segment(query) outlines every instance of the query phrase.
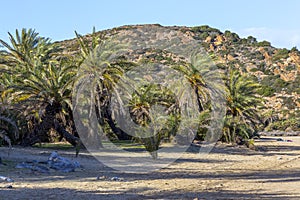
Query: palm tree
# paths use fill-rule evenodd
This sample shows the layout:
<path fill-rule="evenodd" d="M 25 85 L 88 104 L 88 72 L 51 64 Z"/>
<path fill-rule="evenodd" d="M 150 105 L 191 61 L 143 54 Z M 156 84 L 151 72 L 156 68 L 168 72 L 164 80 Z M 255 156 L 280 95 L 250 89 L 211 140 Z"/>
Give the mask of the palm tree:
<path fill-rule="evenodd" d="M 12 145 L 12 139 L 18 138 L 19 134 L 18 128 L 15 121 L 11 118 L 3 115 L 2 114 L 1 112 L 0 119 L 0 138 L 1 138 L 8 144 L 11 149 Z M 10 127 L 13 127 L 13 136 L 10 132 Z"/>
<path fill-rule="evenodd" d="M 187 64 L 176 66 L 173 68 L 183 74 L 190 84 L 190 85 L 193 89 L 196 96 L 199 109 L 199 112 L 201 112 L 205 110 L 205 105 L 204 105 L 208 99 L 208 90 L 207 85 L 202 76 L 202 75 L 199 70 L 195 65 L 192 65 L 195 63 L 189 63 L 191 64 Z"/>
<path fill-rule="evenodd" d="M 78 80 L 77 84 L 78 90 L 80 87 L 81 81 L 85 79 L 92 80 L 91 87 L 94 98 L 94 102 L 97 119 L 100 125 L 104 127 L 106 123 L 117 137 L 121 140 L 129 139 L 132 137 L 129 135 L 116 125 L 115 121 L 112 116 L 111 104 L 111 100 L 113 92 L 117 92 L 114 89 L 117 83 L 123 75 L 126 69 L 132 67 L 134 64 L 125 60 L 119 59 L 111 63 L 107 62 L 109 59 L 105 57 L 108 55 L 102 54 L 101 50 L 102 48 L 109 49 L 116 49 L 116 45 L 112 48 L 105 46 L 110 44 L 109 43 L 105 44 L 103 41 L 104 35 L 99 34 L 95 32 L 94 28 L 91 37 L 83 37 L 76 32 L 75 32 L 80 49 L 80 58 L 78 62 L 80 66 L 77 79 Z"/>
<path fill-rule="evenodd" d="M 33 130 L 23 140 L 23 145 L 32 145 L 43 140 L 47 140 L 49 136 L 47 134 L 51 128 L 55 129 L 73 145 L 79 145 L 79 139 L 64 131 L 60 124 L 57 115 L 71 108 L 70 98 L 72 86 L 75 75 L 76 65 L 65 59 L 58 59 L 54 53 L 57 48 L 48 38 L 39 37 L 37 33 L 31 29 L 22 29 L 21 35 L 17 29 L 15 37 L 10 33 L 9 34 L 12 46 L 1 40 L 0 41 L 8 50 L 3 53 L 5 62 L 2 62 L 2 68 L 11 74 L 11 84 L 5 88 L 11 93 L 11 102 L 16 106 L 23 109 L 27 118 L 33 125 Z"/>
<path fill-rule="evenodd" d="M 171 91 L 165 88 L 158 84 L 150 84 L 145 82 L 145 84 L 139 88 L 136 89 L 133 94 L 130 95 L 130 99 L 128 105 L 127 104 L 130 114 L 130 115 L 134 122 L 139 125 L 139 129 L 134 132 L 138 132 L 136 139 L 140 141 L 145 147 L 149 152 L 154 159 L 158 158 L 157 157 L 157 151 L 162 139 L 169 139 L 171 135 L 175 135 L 177 131 L 179 123 L 179 106 Z"/>
<path fill-rule="evenodd" d="M 225 92 L 224 82 L 223 82 L 220 69 L 215 66 L 213 60 L 215 60 L 214 55 L 208 55 L 201 53 L 197 53 L 192 54 L 189 63 L 185 63 L 178 66 L 178 65 L 173 66 L 173 68 L 184 75 L 189 84 L 193 91 L 196 96 L 197 103 L 199 116 L 197 122 L 187 122 L 195 124 L 194 123 L 198 124 L 198 129 L 196 137 L 198 139 L 209 141 L 215 141 L 220 136 L 213 131 L 208 131 L 209 126 L 214 129 L 221 126 L 217 123 L 223 121 L 223 117 L 225 112 L 224 106 L 225 102 Z M 186 142 L 191 140 L 189 138 Z"/>
<path fill-rule="evenodd" d="M 0 42 L 7 50 L 1 52 L 4 59 L 2 63 L 12 68 L 17 71 L 18 70 L 26 73 L 27 69 L 32 69 L 37 65 L 41 65 L 41 64 L 49 61 L 53 52 L 58 48 L 51 44 L 49 38 L 45 38 L 39 37 L 37 33 L 32 29 L 27 30 L 22 28 L 21 34 L 17 29 L 14 37 L 9 31 L 8 33 L 11 45 L 0 39 Z"/>
<path fill-rule="evenodd" d="M 223 131 L 223 138 L 228 142 L 235 142 L 237 135 L 245 139 L 249 139 L 254 134 L 257 129 L 257 125 L 260 121 L 259 111 L 257 110 L 261 107 L 262 100 L 257 93 L 257 92 L 260 87 L 258 83 L 254 81 L 252 77 L 245 75 L 240 74 L 238 70 L 229 67 L 228 72 L 227 71 L 228 76 L 225 75 L 225 84 L 227 92 L 226 97 L 227 105 L 227 109 Z"/>
<path fill-rule="evenodd" d="M 58 130 L 62 130 L 57 120 L 57 115 L 61 114 L 60 121 L 68 113 L 71 107 L 71 92 L 74 74 L 73 65 L 69 66 L 62 63 L 56 63 L 52 62 L 38 70 L 30 71 L 30 75 L 20 76 L 23 80 L 19 79 L 11 86 L 15 91 L 13 95 L 12 95 L 16 102 L 22 103 L 22 105 L 27 107 L 26 112 L 30 115 L 35 114 L 39 114 L 39 122 L 34 128 L 32 133 L 27 138 L 29 139 L 28 144 L 31 145 L 37 142 L 43 136 L 47 139 L 48 135 L 45 135 L 51 128 Z M 74 138 L 70 137 L 64 136 L 72 145 L 76 145 L 78 141 Z M 31 106 L 35 104 L 35 108 Z M 62 133 L 62 131 L 57 132 Z"/>

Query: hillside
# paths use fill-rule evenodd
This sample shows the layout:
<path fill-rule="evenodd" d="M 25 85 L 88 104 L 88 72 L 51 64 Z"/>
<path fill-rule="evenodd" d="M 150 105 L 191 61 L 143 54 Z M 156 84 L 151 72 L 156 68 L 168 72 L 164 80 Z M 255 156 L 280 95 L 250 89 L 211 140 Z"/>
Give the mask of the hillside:
<path fill-rule="evenodd" d="M 295 47 L 290 50 L 284 48 L 282 49 L 271 46 L 270 42 L 266 41 L 258 42 L 255 37 L 250 36 L 247 38 L 241 38 L 235 33 L 228 31 L 222 32 L 219 30 L 205 25 L 194 27 L 182 27 L 178 26 L 166 27 L 169 29 L 178 30 L 200 41 L 202 45 L 209 53 L 213 53 L 217 59 L 215 62 L 221 68 L 227 68 L 229 65 L 237 67 L 242 73 L 247 73 L 252 75 L 264 86 L 260 93 L 265 99 L 265 109 L 264 113 L 266 124 L 269 121 L 279 121 L 268 128 L 270 130 L 276 129 L 287 130 L 299 130 L 300 96 L 300 79 L 299 75 L 300 69 L 300 53 Z M 108 38 L 117 33 L 130 29 L 148 26 L 150 29 L 161 25 L 157 24 L 145 25 L 125 26 L 97 32 L 103 38 Z M 72 55 L 76 55 L 79 51 L 79 46 L 76 39 L 58 42 L 63 48 L 65 52 Z M 83 37 L 87 40 L 91 40 L 91 35 L 87 35 Z"/>

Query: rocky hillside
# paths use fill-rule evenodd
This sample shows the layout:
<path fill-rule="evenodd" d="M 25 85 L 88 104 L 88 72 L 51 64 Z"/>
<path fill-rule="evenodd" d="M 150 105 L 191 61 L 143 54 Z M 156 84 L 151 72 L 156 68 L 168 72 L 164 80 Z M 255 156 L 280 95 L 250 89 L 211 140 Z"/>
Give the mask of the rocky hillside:
<path fill-rule="evenodd" d="M 282 49 L 271 46 L 270 42 L 266 41 L 258 42 L 255 37 L 250 36 L 247 38 L 241 38 L 235 33 L 228 31 L 222 32 L 219 30 L 205 25 L 194 27 L 181 27 L 177 26 L 167 27 L 169 29 L 178 30 L 201 42 L 204 48 L 209 52 L 214 54 L 216 58 L 216 64 L 221 68 L 225 68 L 230 65 L 234 66 L 239 69 L 243 73 L 247 73 L 252 75 L 263 85 L 263 89 L 259 92 L 265 97 L 265 115 L 270 121 L 275 120 L 283 122 L 292 119 L 296 120 L 297 126 L 300 130 L 299 124 L 300 108 L 300 53 L 295 47 L 290 50 L 284 48 Z M 147 25 L 125 26 L 97 32 L 103 38 L 108 38 L 116 33 L 133 28 L 138 28 L 147 26 L 151 29 L 161 25 L 153 24 L 155 25 Z M 63 50 L 72 55 L 77 54 L 79 46 L 75 39 L 58 42 L 64 47 Z M 92 37 L 90 35 L 83 36 L 88 40 Z M 278 128 L 288 128 L 283 126 Z"/>

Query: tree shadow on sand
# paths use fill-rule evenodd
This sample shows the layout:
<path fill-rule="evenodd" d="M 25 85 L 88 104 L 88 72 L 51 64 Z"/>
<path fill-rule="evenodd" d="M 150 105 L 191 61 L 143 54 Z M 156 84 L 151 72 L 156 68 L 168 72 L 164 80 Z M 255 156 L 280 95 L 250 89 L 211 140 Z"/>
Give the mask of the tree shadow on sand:
<path fill-rule="evenodd" d="M 216 191 L 210 191 L 210 190 L 195 192 L 188 192 L 183 190 L 179 190 L 161 191 L 146 193 L 153 188 L 147 187 L 132 189 L 125 189 L 121 190 L 107 189 L 107 190 L 100 187 L 94 190 L 80 190 L 64 188 L 44 188 L 40 187 L 38 188 L 24 188 L 4 189 L 0 189 L 1 193 L 1 196 L 7 199 L 15 199 L 17 198 L 37 200 L 40 199 L 74 199 L 72 200 L 81 199 L 85 199 L 94 200 L 103 199 L 101 200 L 110 199 L 108 200 L 115 199 L 279 199 L 299 199 L 300 196 L 293 196 L 287 193 L 282 192 L 276 193 L 269 192 L 260 190 L 234 191 L 220 189 Z M 147 194 L 144 195 L 138 194 L 143 192 Z"/>

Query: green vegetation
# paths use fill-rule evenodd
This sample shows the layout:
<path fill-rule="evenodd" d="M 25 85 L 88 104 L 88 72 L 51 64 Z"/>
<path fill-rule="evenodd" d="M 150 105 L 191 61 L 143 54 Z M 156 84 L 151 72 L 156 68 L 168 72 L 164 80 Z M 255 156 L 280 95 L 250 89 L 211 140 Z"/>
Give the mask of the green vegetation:
<path fill-rule="evenodd" d="M 51 43 L 49 39 L 40 37 L 31 29 L 22 29 L 21 34 L 17 29 L 15 36 L 9 33 L 11 46 L 1 40 L 0 41 L 8 50 L 1 53 L 5 61 L 2 63 L 2 69 L 5 69 L 6 74 L 2 76 L 1 82 L 3 83 L 4 89 L 1 93 L 6 95 L 6 101 L 16 110 L 21 113 L 23 118 L 27 119 L 27 126 L 22 127 L 23 132 L 22 134 L 22 145 L 32 145 L 38 142 L 50 141 L 48 132 L 53 128 L 63 137 L 76 147 L 77 139 L 66 131 L 64 130 L 63 126 L 66 126 L 67 120 L 71 114 L 71 105 L 70 98 L 73 80 L 76 71 L 74 71 L 75 66 L 71 60 L 67 60 L 56 54 L 58 47 Z"/>
<path fill-rule="evenodd" d="M 58 142 L 60 143 L 41 143 L 33 145 L 33 147 L 39 148 L 43 148 L 57 150 L 68 150 L 73 149 L 73 146 L 71 144 L 63 142 Z"/>
<path fill-rule="evenodd" d="M 210 27 L 207 25 L 202 25 L 204 26 L 200 26 L 192 27 L 191 30 L 192 32 L 196 33 L 196 38 L 201 40 L 205 40 L 208 36 L 211 36 L 213 39 L 216 35 L 220 35 L 221 33 L 221 31 L 215 28 Z"/>
<path fill-rule="evenodd" d="M 280 75 L 270 75 L 266 77 L 261 81 L 261 83 L 263 86 L 262 90 L 259 91 L 261 91 L 260 94 L 268 96 L 270 96 L 270 92 L 281 92 L 283 88 L 287 87 L 289 83 L 285 81 L 280 78 Z"/>
<path fill-rule="evenodd" d="M 300 131 L 300 124 L 299 120 L 298 120 L 295 118 L 292 118 L 288 119 L 276 121 L 272 123 L 268 126 L 266 128 L 267 131 L 276 130 L 291 130 Z"/>
<path fill-rule="evenodd" d="M 235 33 L 229 32 L 231 31 L 226 30 L 224 33 L 224 36 L 230 41 L 234 42 L 238 42 L 240 40 L 239 36 Z"/>
<path fill-rule="evenodd" d="M 212 33 L 216 34 L 216 33 L 220 34 L 221 33 L 220 30 L 219 30 L 215 28 L 209 27 L 208 25 L 205 25 L 201 26 L 197 26 L 192 28 L 193 33 L 194 32 L 198 32 L 202 33 L 205 32 Z"/>
<path fill-rule="evenodd" d="M 296 48 L 298 47 L 294 47 L 289 51 L 294 52 L 298 52 L 300 51 Z"/>
<path fill-rule="evenodd" d="M 291 71 L 296 69 L 296 66 L 292 65 L 288 65 L 285 69 L 288 71 Z"/>
<path fill-rule="evenodd" d="M 175 99 L 172 94 L 172 92 L 164 88 L 159 85 L 151 84 L 147 84 L 142 86 L 139 90 L 135 91 L 130 100 L 129 105 L 129 110 L 131 117 L 135 123 L 140 125 L 142 127 L 141 132 L 138 133 L 138 137 L 135 138 L 136 141 L 140 141 L 145 147 L 148 152 L 150 152 L 154 159 L 157 158 L 157 150 L 158 150 L 162 140 L 167 139 L 175 135 L 179 122 L 179 111 Z M 156 110 L 153 112 L 149 109 Z M 157 112 L 161 114 L 162 115 L 157 115 Z"/>
<path fill-rule="evenodd" d="M 249 44 L 256 44 L 257 43 L 257 39 L 256 38 L 252 36 L 248 36 L 247 41 Z"/>
<path fill-rule="evenodd" d="M 274 55 L 272 59 L 274 62 L 280 60 L 280 59 L 284 59 L 288 58 L 289 52 L 290 51 L 285 48 L 281 49 L 278 49 L 276 53 Z"/>
<path fill-rule="evenodd" d="M 199 39 L 205 40 L 209 35 L 207 32 L 204 32 L 199 35 Z"/>
<path fill-rule="evenodd" d="M 258 127 L 260 120 L 259 112 L 257 112 L 260 108 L 262 103 L 262 99 L 257 95 L 260 85 L 253 80 L 253 78 L 246 75 L 241 75 L 239 71 L 230 67 L 227 72 L 228 76 L 224 77 L 227 92 L 226 96 L 227 104 L 227 109 L 223 131 L 223 139 L 227 142 L 235 142 L 238 137 L 245 139 L 248 139 L 254 136 L 254 134 L 258 131 Z"/>
<path fill-rule="evenodd" d="M 16 31 L 14 35 L 9 33 L 9 44 L 1 39 L 0 67 L 0 144 L 20 144 L 33 146 L 40 142 L 43 147 L 52 148 L 49 142 L 60 141 L 64 138 L 69 144 L 60 148 L 67 148 L 74 146 L 78 149 L 83 138 L 79 138 L 74 121 L 72 102 L 73 86 L 80 86 L 80 78 L 92 78 L 92 98 L 95 103 L 87 112 L 95 110 L 98 123 L 106 136 L 122 147 L 132 148 L 126 143 L 130 141 L 135 145 L 140 144 L 156 158 L 156 153 L 162 143 L 170 141 L 175 137 L 180 123 L 187 123 L 182 121 L 178 102 L 171 91 L 161 85 L 156 85 L 146 80 L 130 94 L 128 102 L 125 106 L 134 122 L 143 129 L 134 137 L 118 126 L 111 106 L 113 95 L 116 91 L 116 86 L 123 76 L 129 70 L 154 61 L 166 64 L 184 76 L 196 99 L 199 116 L 196 140 L 205 140 L 207 129 L 212 119 L 210 113 L 212 109 L 211 88 L 205 77 L 213 78 L 217 70 L 221 70 L 226 88 L 220 88 L 226 97 L 227 104 L 222 139 L 222 141 L 252 144 L 251 138 L 261 129 L 263 123 L 267 130 L 285 129 L 299 130 L 299 115 L 284 113 L 289 119 L 280 119 L 273 117 L 280 113 L 263 116 L 262 97 L 271 97 L 280 92 L 295 93 L 299 94 L 300 76 L 296 72 L 293 81 L 285 81 L 278 75 L 274 75 L 274 70 L 285 70 L 285 72 L 295 72 L 299 63 L 288 63 L 285 68 L 275 63 L 283 63 L 289 56 L 290 51 L 295 55 L 299 52 L 295 46 L 292 50 L 274 48 L 268 41 L 259 42 L 252 36 L 242 39 L 236 34 L 226 30 L 223 34 L 217 29 L 205 25 L 191 28 L 190 31 L 194 33 L 196 39 L 205 40 L 208 36 L 212 36 L 211 44 L 205 43 L 207 50 L 214 41 L 214 36 L 221 35 L 226 39 L 213 53 L 217 65 L 207 67 L 201 58 L 193 58 L 190 62 L 178 61 L 163 50 L 144 50 L 146 55 L 138 61 L 133 61 L 125 57 L 119 57 L 110 62 L 106 55 L 102 55 L 102 60 L 93 57 L 97 48 L 109 48 L 105 42 L 110 36 L 105 32 L 98 32 L 94 29 L 92 35 L 82 36 L 75 32 L 76 38 L 69 46 L 62 42 L 52 43 L 49 38 L 42 37 L 32 29 Z M 297 100 L 292 97 L 282 99 L 289 110 L 295 110 Z M 246 62 L 257 66 L 250 71 L 259 73 L 263 77 L 252 77 L 246 73 Z M 96 148 L 101 148 L 103 144 L 99 140 L 103 136 L 96 133 L 93 136 Z M 151 109 L 159 108 L 161 116 L 155 116 Z M 82 122 L 84 129 L 88 124 L 89 118 Z M 233 56 L 231 60 L 223 60 L 229 55 Z M 265 51 L 272 59 L 265 59 Z"/>
<path fill-rule="evenodd" d="M 256 45 L 259 47 L 270 47 L 271 45 L 271 43 L 267 41 L 263 40 L 265 41 L 258 42 Z"/>
<path fill-rule="evenodd" d="M 259 91 L 258 89 L 258 94 L 263 95 L 261 96 L 269 97 L 273 96 L 276 91 L 275 89 L 267 85 L 262 85 L 261 89 Z"/>

